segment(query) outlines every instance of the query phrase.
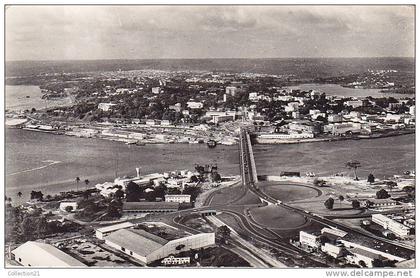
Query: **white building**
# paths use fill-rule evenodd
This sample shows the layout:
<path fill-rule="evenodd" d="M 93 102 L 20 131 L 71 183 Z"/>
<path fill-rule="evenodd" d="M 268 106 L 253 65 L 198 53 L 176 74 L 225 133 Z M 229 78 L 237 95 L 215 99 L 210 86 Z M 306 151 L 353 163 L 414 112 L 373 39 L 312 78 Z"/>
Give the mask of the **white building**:
<path fill-rule="evenodd" d="M 299 236 L 299 241 L 302 245 L 314 248 L 318 248 L 320 247 L 320 243 L 319 238 L 318 236 L 307 233 L 303 231 L 300 231 Z"/>
<path fill-rule="evenodd" d="M 159 87 L 153 87 L 152 89 L 152 93 L 155 94 L 160 94 L 161 92 L 161 88 Z"/>
<path fill-rule="evenodd" d="M 105 239 L 105 244 L 129 255 L 146 264 L 181 252 L 210 246 L 215 244 L 215 233 L 203 233 L 179 238 L 172 240 L 167 240 L 140 229 L 122 229 L 108 235 Z"/>
<path fill-rule="evenodd" d="M 338 229 L 333 228 L 335 229 L 325 227 L 321 229 L 321 234 L 325 234 L 326 233 L 342 238 L 346 236 L 347 234 L 348 233 Z"/>
<path fill-rule="evenodd" d="M 409 109 L 409 114 L 413 115 L 414 117 L 415 113 L 415 106 L 413 105 L 414 106 L 410 106 Z"/>
<path fill-rule="evenodd" d="M 233 86 L 228 86 L 227 88 L 226 86 L 225 93 L 228 95 L 235 96 L 236 92 L 237 92 L 237 88 Z"/>
<path fill-rule="evenodd" d="M 187 107 L 191 109 L 199 109 L 203 108 L 203 103 L 201 102 L 192 101 L 188 101 L 187 103 Z"/>
<path fill-rule="evenodd" d="M 87 267 L 86 265 L 55 247 L 49 244 L 38 242 L 28 241 L 12 251 L 12 258 L 21 265 L 27 267 L 46 267 L 50 268 L 59 267 L 69 267 L 73 268 L 82 267 Z"/>
<path fill-rule="evenodd" d="M 345 105 L 350 106 L 354 108 L 361 107 L 363 105 L 363 101 L 361 100 L 352 100 L 344 102 Z"/>
<path fill-rule="evenodd" d="M 174 195 L 165 195 L 165 202 L 169 202 L 186 203 L 190 203 L 191 195 L 185 194 L 178 194 Z"/>
<path fill-rule="evenodd" d="M 130 228 L 134 226 L 134 224 L 130 222 L 124 222 L 122 223 L 121 223 L 109 226 L 99 228 L 95 230 L 95 236 L 99 239 L 103 240 L 105 236 L 109 235 L 111 233 L 119 230 L 122 229 Z"/>
<path fill-rule="evenodd" d="M 335 258 L 337 258 L 343 255 L 344 251 L 344 248 L 341 246 L 337 246 L 329 243 L 325 243 L 325 244 L 321 246 L 321 251 L 326 253 L 331 256 Z"/>
<path fill-rule="evenodd" d="M 99 103 L 98 105 L 98 109 L 99 109 L 106 112 L 107 111 L 111 110 L 112 108 L 113 107 L 117 105 L 118 104 L 108 103 Z"/>
<path fill-rule="evenodd" d="M 403 238 L 409 235 L 410 233 L 410 228 L 384 215 L 380 214 L 373 214 L 372 217 L 372 221 L 377 224 L 381 226 L 385 229 L 387 229 L 394 233 L 396 235 Z"/>
<path fill-rule="evenodd" d="M 178 257 L 170 256 L 168 257 L 163 259 L 162 262 L 163 265 L 176 265 L 189 264 L 190 262 L 190 257 Z"/>

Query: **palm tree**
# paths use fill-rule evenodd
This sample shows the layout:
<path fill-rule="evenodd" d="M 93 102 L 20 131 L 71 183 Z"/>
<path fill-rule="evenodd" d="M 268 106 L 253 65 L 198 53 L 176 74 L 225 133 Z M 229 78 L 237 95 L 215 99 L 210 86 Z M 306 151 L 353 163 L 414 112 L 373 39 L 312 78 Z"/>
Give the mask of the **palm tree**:
<path fill-rule="evenodd" d="M 87 188 L 90 182 L 88 179 L 85 179 L 84 181 L 86 186 L 86 191 L 87 189 Z"/>
<path fill-rule="evenodd" d="M 341 194 L 338 199 L 339 199 L 340 203 L 340 209 L 341 207 L 341 203 L 344 199 L 344 198 Z"/>
<path fill-rule="evenodd" d="M 80 177 L 76 177 L 77 190 L 78 192 L 78 185 L 80 181 Z"/>
<path fill-rule="evenodd" d="M 17 194 L 18 197 L 21 198 L 23 194 L 23 193 L 19 191 Z"/>
<path fill-rule="evenodd" d="M 358 176 L 357 175 L 357 168 L 360 168 L 361 167 L 361 163 L 359 161 L 355 160 L 351 160 L 351 161 L 346 162 L 346 167 L 350 169 L 353 169 L 355 177 L 355 180 L 359 180 Z"/>

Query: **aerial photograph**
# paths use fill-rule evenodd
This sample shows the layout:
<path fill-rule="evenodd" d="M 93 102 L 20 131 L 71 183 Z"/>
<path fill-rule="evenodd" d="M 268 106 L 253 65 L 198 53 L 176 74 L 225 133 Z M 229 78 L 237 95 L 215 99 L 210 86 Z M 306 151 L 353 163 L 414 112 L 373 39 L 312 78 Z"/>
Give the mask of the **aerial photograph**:
<path fill-rule="evenodd" d="M 4 267 L 10 277 L 23 277 L 31 269 L 76 268 L 108 268 L 116 275 L 121 268 L 160 268 L 167 274 L 167 268 L 294 269 L 342 269 L 336 276 L 345 276 L 354 270 L 385 269 L 395 276 L 408 277 L 416 266 L 415 176 L 415 5 L 26 5 L 4 4 L 4 191 Z"/>

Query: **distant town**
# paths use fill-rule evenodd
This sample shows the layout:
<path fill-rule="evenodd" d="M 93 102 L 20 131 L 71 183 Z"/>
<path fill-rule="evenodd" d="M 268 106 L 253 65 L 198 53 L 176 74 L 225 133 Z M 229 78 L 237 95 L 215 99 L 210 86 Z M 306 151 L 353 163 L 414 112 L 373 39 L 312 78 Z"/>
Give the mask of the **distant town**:
<path fill-rule="evenodd" d="M 365 74 L 336 78 L 321 81 L 347 81 L 342 86 L 357 88 L 375 88 L 383 91 L 383 96 L 350 97 L 328 94 L 315 88 L 306 90 L 290 88 L 299 81 L 291 76 L 245 73 L 204 72 L 178 71 L 135 70 L 84 74 L 42 74 L 35 77 L 16 77 L 5 80 L 9 84 L 39 84 L 42 91 L 42 109 L 33 108 L 22 111 L 6 111 L 6 126 L 80 137 L 99 138 L 140 145 L 158 143 L 205 143 L 231 145 L 238 143 L 238 129 L 245 126 L 252 127 L 252 142 L 264 144 L 273 144 L 374 138 L 414 133 L 415 125 L 415 102 L 410 82 L 399 82 L 400 73 L 396 70 L 370 70 Z M 397 91 L 401 97 L 397 98 L 385 95 Z M 62 107 L 56 105 L 63 99 L 70 100 Z"/>

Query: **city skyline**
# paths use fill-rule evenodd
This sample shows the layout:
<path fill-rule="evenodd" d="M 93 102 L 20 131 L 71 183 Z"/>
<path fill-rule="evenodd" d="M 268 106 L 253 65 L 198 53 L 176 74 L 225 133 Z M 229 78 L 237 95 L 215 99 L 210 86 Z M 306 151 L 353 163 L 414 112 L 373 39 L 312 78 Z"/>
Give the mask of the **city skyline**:
<path fill-rule="evenodd" d="M 84 60 L 107 59 L 134 59 L 233 58 L 317 58 L 330 57 L 334 58 L 367 57 L 414 57 L 414 6 L 171 6 L 15 6 L 9 6 L 6 11 L 6 60 Z"/>

